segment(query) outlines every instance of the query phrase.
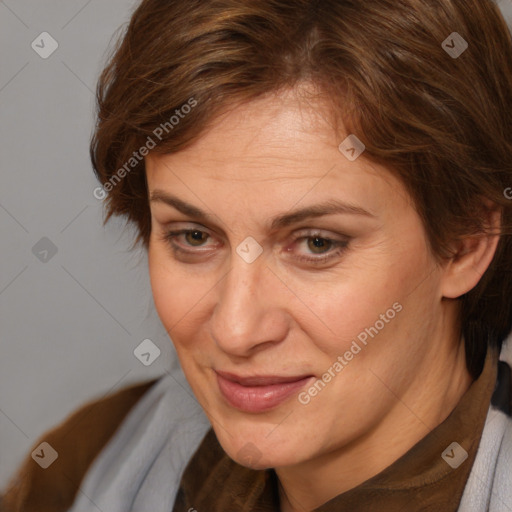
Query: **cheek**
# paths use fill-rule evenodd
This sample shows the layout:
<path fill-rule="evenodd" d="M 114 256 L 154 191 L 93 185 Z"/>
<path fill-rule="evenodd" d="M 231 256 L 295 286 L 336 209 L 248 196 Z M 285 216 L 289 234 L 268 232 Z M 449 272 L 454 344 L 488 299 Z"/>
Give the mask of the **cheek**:
<path fill-rule="evenodd" d="M 297 311 L 302 310 L 301 314 L 292 313 L 295 319 L 299 319 L 302 329 L 309 331 L 309 335 L 324 351 L 343 350 L 362 332 L 363 341 L 365 329 L 376 325 L 379 332 L 395 320 L 397 309 L 401 309 L 415 282 L 421 282 L 427 269 L 425 263 L 424 270 L 420 272 L 418 267 L 390 251 L 385 255 L 381 253 L 373 257 L 361 258 L 356 265 L 348 267 L 345 271 L 333 276 L 331 285 L 318 288 L 314 283 L 310 288 L 302 287 L 300 293 L 300 303 L 297 307 Z"/>
<path fill-rule="evenodd" d="M 161 321 L 171 337 L 190 325 L 189 318 L 199 313 L 201 300 L 205 295 L 210 287 L 201 282 L 200 278 L 184 271 L 182 267 L 174 262 L 167 250 L 155 244 L 150 243 L 148 254 L 148 267 L 154 303 Z"/>
<path fill-rule="evenodd" d="M 354 340 L 359 340 L 362 347 L 366 341 L 370 343 L 374 338 L 394 340 L 395 346 L 401 343 L 400 337 L 404 339 L 408 338 L 412 330 L 420 325 L 428 323 L 435 312 L 433 306 L 437 297 L 438 283 L 435 272 L 435 264 L 422 240 L 418 239 L 415 244 L 408 245 L 408 250 L 391 249 L 381 252 L 377 257 L 360 261 L 356 267 L 351 267 L 339 280 L 339 285 L 330 288 L 325 293 L 301 297 L 317 316 L 316 329 L 311 328 L 310 336 L 323 351 L 332 354 L 339 354 L 349 350 Z M 318 335 L 325 332 L 325 337 Z"/>

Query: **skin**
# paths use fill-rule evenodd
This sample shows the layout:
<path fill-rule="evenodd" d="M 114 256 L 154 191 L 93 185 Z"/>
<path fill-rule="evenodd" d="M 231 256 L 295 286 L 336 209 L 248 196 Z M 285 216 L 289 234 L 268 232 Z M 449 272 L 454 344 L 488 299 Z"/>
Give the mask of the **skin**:
<path fill-rule="evenodd" d="M 174 344 L 184 372 L 195 395 L 207 415 L 225 452 L 238 463 L 258 469 L 274 467 L 280 479 L 281 511 L 309 511 L 382 471 L 446 418 L 471 384 L 456 318 L 458 297 L 475 286 L 493 257 L 498 237 L 469 238 L 454 245 L 455 257 L 440 264 L 430 250 L 423 226 L 403 185 L 387 169 L 368 162 L 363 155 L 351 163 L 337 148 L 347 134 L 335 134 L 321 101 L 309 102 L 294 89 L 273 94 L 234 108 L 217 118 L 210 128 L 188 148 L 171 155 L 149 155 L 146 160 L 149 195 L 170 194 L 212 215 L 207 221 L 182 212 L 161 200 L 151 200 L 152 231 L 148 251 L 150 277 L 157 311 Z M 230 406 L 220 393 L 214 369 L 242 375 L 312 375 L 319 379 L 363 330 L 373 325 L 396 302 L 403 308 L 306 406 L 300 403 L 296 394 L 274 409 L 259 413 L 245 413 Z M 272 230 L 269 223 L 274 217 L 333 199 L 361 208 L 372 214 L 339 213 L 306 219 Z M 250 235 L 262 246 L 263 253 L 252 263 L 245 262 L 235 250 Z M 319 249 L 312 243 L 313 235 L 348 242 L 340 253 L 326 242 Z M 201 230 L 204 234 L 182 235 L 169 240 L 164 235 L 177 229 Z M 298 258 L 318 258 L 332 256 L 327 262 L 316 264 Z M 252 461 L 247 461 L 248 442 L 257 447 Z M 174 253 L 172 243 L 190 253 Z M 488 222 L 499 222 L 496 214 Z"/>

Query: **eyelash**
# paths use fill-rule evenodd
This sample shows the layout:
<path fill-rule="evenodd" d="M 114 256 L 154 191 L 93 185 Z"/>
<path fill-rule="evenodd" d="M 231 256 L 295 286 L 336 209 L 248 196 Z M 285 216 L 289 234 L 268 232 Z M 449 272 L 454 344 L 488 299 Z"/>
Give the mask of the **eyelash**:
<path fill-rule="evenodd" d="M 315 257 L 299 256 L 296 258 L 298 261 L 305 262 L 312 264 L 323 264 L 330 260 L 339 256 L 345 252 L 348 247 L 349 240 L 335 240 L 327 237 L 323 237 L 320 233 L 312 231 L 311 233 L 294 239 L 293 243 L 296 243 L 305 240 L 318 238 L 331 244 L 329 252 L 324 256 Z M 185 250 L 177 245 L 176 246 L 175 239 L 180 236 L 195 232 L 199 232 L 205 234 L 210 237 L 208 233 L 199 229 L 182 229 L 184 230 L 171 231 L 164 233 L 163 238 L 164 242 L 169 245 L 174 254 L 181 254 L 187 256 L 196 255 L 194 251 Z"/>

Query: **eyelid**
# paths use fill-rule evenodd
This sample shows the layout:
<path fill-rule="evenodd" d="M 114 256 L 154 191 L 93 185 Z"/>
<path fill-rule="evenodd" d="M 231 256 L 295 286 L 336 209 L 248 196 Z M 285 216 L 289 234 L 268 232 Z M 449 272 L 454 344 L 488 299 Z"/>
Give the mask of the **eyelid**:
<path fill-rule="evenodd" d="M 300 228 L 291 233 L 294 238 L 312 237 L 317 236 L 320 238 L 324 238 L 335 241 L 348 241 L 351 237 L 345 234 L 335 233 L 330 230 L 318 228 Z"/>
<path fill-rule="evenodd" d="M 285 237 L 294 242 L 304 239 L 304 238 L 317 237 L 329 240 L 333 242 L 347 242 L 352 238 L 349 236 L 331 232 L 331 231 L 318 228 L 305 227 L 294 230 Z M 210 229 L 201 224 L 181 222 L 183 223 L 173 223 L 172 226 L 164 227 L 164 229 L 166 236 L 185 234 L 196 230 L 205 233 L 210 238 L 218 238 L 217 234 L 213 234 Z M 175 227 L 176 224 L 185 224 L 185 227 L 177 226 Z"/>

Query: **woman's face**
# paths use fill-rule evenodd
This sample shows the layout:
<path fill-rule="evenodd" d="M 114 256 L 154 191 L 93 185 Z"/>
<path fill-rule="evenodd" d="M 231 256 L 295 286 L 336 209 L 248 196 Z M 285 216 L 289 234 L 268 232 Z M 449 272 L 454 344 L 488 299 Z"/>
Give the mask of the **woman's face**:
<path fill-rule="evenodd" d="M 442 272 L 429 250 L 423 226 L 403 185 L 385 169 L 367 162 L 363 154 L 351 162 L 338 147 L 348 134 L 337 136 L 322 116 L 319 104 L 309 105 L 290 92 L 260 99 L 229 111 L 190 147 L 173 155 L 149 156 L 146 163 L 152 222 L 149 250 L 149 268 L 156 309 L 175 346 L 184 372 L 198 400 L 208 416 L 225 451 L 238 462 L 256 468 L 288 466 L 342 449 L 382 424 L 397 405 L 397 400 L 425 373 L 433 336 L 438 336 L 445 317 L 440 292 Z"/>

